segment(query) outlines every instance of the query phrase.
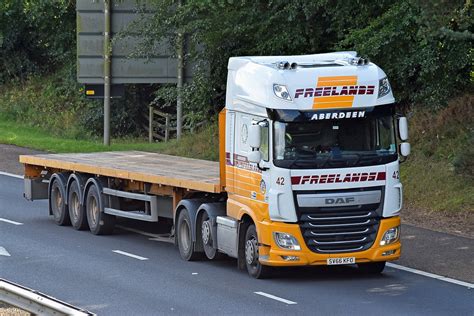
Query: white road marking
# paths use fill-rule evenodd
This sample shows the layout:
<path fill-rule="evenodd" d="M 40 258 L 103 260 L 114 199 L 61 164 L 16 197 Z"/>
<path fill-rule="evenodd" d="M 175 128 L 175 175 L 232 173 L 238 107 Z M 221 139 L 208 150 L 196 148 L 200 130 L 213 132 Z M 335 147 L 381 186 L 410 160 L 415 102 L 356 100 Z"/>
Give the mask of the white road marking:
<path fill-rule="evenodd" d="M 132 232 L 148 237 L 150 237 L 149 240 L 154 241 L 166 242 L 170 243 L 174 243 L 174 240 L 170 238 L 164 237 L 162 235 L 145 232 L 137 229 L 127 227 L 120 225 L 116 225 L 116 227 L 123 230 Z"/>
<path fill-rule="evenodd" d="M 391 263 L 385 263 L 388 267 L 413 273 L 427 277 L 447 282 L 466 287 L 470 289 L 474 288 L 474 284 L 472 283 L 462 281 L 446 277 L 431 273 L 411 268 Z"/>
<path fill-rule="evenodd" d="M 6 172 L 4 172 L 0 171 L 0 175 L 16 178 L 20 179 L 24 179 L 23 175 L 18 175 Z"/>
<path fill-rule="evenodd" d="M 19 226 L 19 225 L 23 225 L 23 223 L 18 222 L 2 218 L 0 218 L 0 222 L 3 222 Z"/>
<path fill-rule="evenodd" d="M 6 256 L 10 257 L 11 256 L 9 252 L 3 247 L 0 247 L 0 256 Z"/>
<path fill-rule="evenodd" d="M 126 252 L 118 250 L 113 250 L 113 252 L 119 254 L 133 258 L 140 260 L 148 260 L 148 258 L 143 257 Z"/>
<path fill-rule="evenodd" d="M 297 302 L 292 301 L 282 298 L 275 296 L 274 295 L 263 292 L 253 292 L 258 295 L 259 295 L 272 299 L 282 302 L 286 304 L 291 305 L 297 304 Z"/>
<path fill-rule="evenodd" d="M 197 272 L 193 272 L 192 275 L 198 275 L 198 273 Z"/>

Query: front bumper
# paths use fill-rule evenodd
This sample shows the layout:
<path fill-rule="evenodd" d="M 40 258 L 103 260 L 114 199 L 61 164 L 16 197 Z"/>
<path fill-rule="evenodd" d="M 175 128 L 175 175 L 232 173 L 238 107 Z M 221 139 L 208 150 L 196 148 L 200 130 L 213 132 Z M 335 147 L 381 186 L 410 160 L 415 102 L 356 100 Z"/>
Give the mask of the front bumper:
<path fill-rule="evenodd" d="M 401 252 L 401 247 L 400 238 L 395 243 L 384 246 L 380 246 L 380 241 L 385 231 L 389 229 L 400 225 L 400 216 L 380 220 L 380 224 L 374 244 L 367 250 L 355 252 L 325 254 L 313 252 L 306 245 L 302 235 L 298 224 L 289 224 L 277 222 L 262 222 L 257 224 L 258 233 L 260 237 L 259 257 L 262 264 L 272 266 L 294 266 L 317 265 L 327 265 L 327 258 L 351 257 L 355 257 L 356 263 L 383 261 L 390 261 L 399 259 Z M 289 233 L 297 239 L 301 247 L 300 251 L 289 250 L 285 250 L 276 245 L 271 234 L 275 231 Z M 287 261 L 282 257 L 294 257 L 298 257 L 298 261 Z M 382 254 L 393 250 L 393 254 L 387 255 Z"/>

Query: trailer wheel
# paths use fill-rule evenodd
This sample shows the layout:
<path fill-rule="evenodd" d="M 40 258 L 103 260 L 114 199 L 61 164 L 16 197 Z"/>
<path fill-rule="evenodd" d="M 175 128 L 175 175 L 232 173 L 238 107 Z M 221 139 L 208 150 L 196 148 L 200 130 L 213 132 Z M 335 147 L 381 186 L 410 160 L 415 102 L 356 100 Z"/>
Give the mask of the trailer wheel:
<path fill-rule="evenodd" d="M 68 201 L 69 215 L 71 222 L 72 226 L 77 230 L 82 230 L 86 229 L 88 225 L 87 221 L 87 217 L 83 206 L 80 199 L 80 190 L 79 185 L 77 181 L 72 181 L 69 188 L 68 197 Z"/>
<path fill-rule="evenodd" d="M 257 279 L 263 279 L 267 278 L 271 276 L 272 268 L 269 266 L 262 265 L 259 261 L 258 238 L 255 225 L 251 223 L 246 230 L 245 239 L 245 259 L 247 270 L 249 275 Z"/>
<path fill-rule="evenodd" d="M 109 215 L 104 213 L 104 206 L 105 202 L 98 188 L 95 184 L 92 184 L 87 191 L 86 204 L 86 209 L 87 219 L 89 226 L 91 232 L 96 235 L 106 235 L 112 233 L 115 225 L 116 216 Z"/>
<path fill-rule="evenodd" d="M 361 263 L 357 264 L 358 267 L 361 272 L 365 274 L 370 274 L 374 275 L 382 273 L 385 267 L 386 263 L 385 261 L 381 261 L 383 262 L 379 262 Z"/>
<path fill-rule="evenodd" d="M 49 202 L 51 210 L 54 220 L 58 225 L 63 226 L 70 225 L 70 219 L 67 205 L 66 204 L 66 200 L 65 187 L 61 182 L 61 181 L 56 178 L 52 182 L 49 197 Z"/>
<path fill-rule="evenodd" d="M 177 224 L 177 229 L 176 234 L 179 251 L 182 258 L 187 261 L 193 261 L 199 258 L 199 254 L 194 251 L 194 245 L 192 237 L 191 222 L 189 214 L 187 210 L 183 209 L 179 214 Z"/>

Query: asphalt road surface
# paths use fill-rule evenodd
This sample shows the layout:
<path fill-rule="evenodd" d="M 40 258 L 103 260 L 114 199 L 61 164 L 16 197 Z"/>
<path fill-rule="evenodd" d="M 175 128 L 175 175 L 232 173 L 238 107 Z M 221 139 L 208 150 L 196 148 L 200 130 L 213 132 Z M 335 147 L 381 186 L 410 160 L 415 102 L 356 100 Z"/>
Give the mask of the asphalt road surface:
<path fill-rule="evenodd" d="M 117 229 L 112 236 L 95 236 L 86 231 L 76 231 L 70 227 L 57 227 L 47 213 L 47 201 L 28 202 L 22 198 L 23 187 L 22 180 L 0 175 L 0 277 L 34 289 L 100 315 L 213 314 L 315 314 L 328 315 L 351 314 L 390 315 L 474 315 L 474 290 L 464 285 L 455 284 L 388 267 L 381 276 L 363 276 L 353 267 L 293 269 L 281 270 L 276 278 L 268 280 L 255 280 L 247 276 L 246 272 L 237 270 L 235 260 L 187 262 L 181 260 L 178 252 L 173 244 L 152 240 L 152 233 L 147 236 L 129 230 Z"/>

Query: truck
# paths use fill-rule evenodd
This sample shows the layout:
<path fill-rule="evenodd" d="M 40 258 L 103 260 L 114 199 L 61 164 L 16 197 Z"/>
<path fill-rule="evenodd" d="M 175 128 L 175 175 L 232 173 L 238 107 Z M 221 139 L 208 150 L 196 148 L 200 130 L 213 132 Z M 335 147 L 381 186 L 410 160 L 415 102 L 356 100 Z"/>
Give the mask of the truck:
<path fill-rule="evenodd" d="M 229 59 L 225 106 L 219 115 L 219 162 L 214 162 L 139 151 L 72 154 L 21 155 L 20 162 L 24 164 L 25 198 L 29 200 L 49 199 L 49 213 L 58 225 L 70 225 L 76 230 L 88 229 L 95 235 L 112 234 L 117 218 L 125 218 L 147 222 L 164 223 L 182 258 L 189 261 L 204 258 L 215 260 L 224 254 L 237 259 L 237 266 L 256 278 L 265 278 L 280 266 L 356 265 L 363 273 L 382 273 L 386 262 L 398 259 L 401 253 L 400 232 L 400 214 L 402 206 L 402 186 L 400 179 L 399 165 L 409 154 L 407 119 L 399 114 L 389 81 L 381 68 L 354 52 L 334 52 L 321 54 L 286 56 L 233 57 Z"/>

